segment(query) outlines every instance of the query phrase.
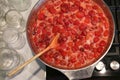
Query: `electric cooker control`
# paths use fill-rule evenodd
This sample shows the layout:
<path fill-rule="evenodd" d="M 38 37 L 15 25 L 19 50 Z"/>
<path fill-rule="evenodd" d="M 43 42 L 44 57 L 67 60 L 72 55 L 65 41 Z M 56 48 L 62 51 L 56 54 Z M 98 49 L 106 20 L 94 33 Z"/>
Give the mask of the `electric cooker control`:
<path fill-rule="evenodd" d="M 104 67 L 105 69 L 105 64 L 101 61 L 97 63 L 99 64 L 96 65 L 96 69 L 99 71 L 101 71 Z"/>
<path fill-rule="evenodd" d="M 120 66 L 119 62 L 115 61 L 112 61 L 110 64 L 111 69 L 114 70 L 118 70 L 120 67 Z"/>

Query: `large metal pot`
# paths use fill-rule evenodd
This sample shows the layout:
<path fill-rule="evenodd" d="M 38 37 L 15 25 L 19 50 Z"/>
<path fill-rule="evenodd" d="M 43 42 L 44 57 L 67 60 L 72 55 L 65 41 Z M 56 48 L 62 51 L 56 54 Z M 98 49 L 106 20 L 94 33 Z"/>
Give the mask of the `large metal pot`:
<path fill-rule="evenodd" d="M 53 67 L 45 63 L 43 62 L 45 61 L 41 61 L 48 66 L 49 66 L 61 72 L 67 76 L 70 80 L 75 79 L 81 79 L 91 77 L 94 69 L 97 63 L 106 55 L 110 48 L 114 38 L 115 28 L 115 24 L 112 14 L 110 10 L 103 0 L 92 0 L 95 2 L 100 6 L 101 6 L 101 7 L 105 13 L 105 14 L 107 17 L 109 21 L 111 30 L 109 42 L 108 47 L 106 51 L 104 53 L 100 58 L 96 60 L 97 61 L 85 67 L 79 69 L 69 70 L 60 69 L 55 67 Z M 30 27 L 28 25 L 32 24 L 30 22 L 30 21 L 33 17 L 34 19 L 35 14 L 36 16 L 37 11 L 39 8 L 40 7 L 43 5 L 44 5 L 44 3 L 48 0 L 39 0 L 37 4 L 35 5 L 30 14 L 28 20 L 27 27 Z M 30 36 L 28 34 L 27 32 L 27 36 Z M 31 46 L 31 44 L 29 41 L 30 46 Z M 29 40 L 29 39 L 28 37 L 28 42 Z"/>

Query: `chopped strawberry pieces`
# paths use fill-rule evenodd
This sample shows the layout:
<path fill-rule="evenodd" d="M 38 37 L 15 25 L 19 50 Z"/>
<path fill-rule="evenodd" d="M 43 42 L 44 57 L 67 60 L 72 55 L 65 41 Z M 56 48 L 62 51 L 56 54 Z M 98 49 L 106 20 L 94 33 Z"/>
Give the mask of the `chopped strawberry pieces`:
<path fill-rule="evenodd" d="M 79 1 L 76 0 L 74 3 L 78 8 L 80 5 Z"/>
<path fill-rule="evenodd" d="M 60 0 L 64 2 L 68 0 Z"/>
<path fill-rule="evenodd" d="M 58 16 L 57 23 L 59 24 L 63 24 L 63 17 L 61 15 L 59 18 Z"/>
<path fill-rule="evenodd" d="M 84 17 L 84 13 L 82 12 L 77 12 L 76 15 L 76 17 L 80 19 Z"/>
<path fill-rule="evenodd" d="M 108 28 L 109 27 L 109 23 L 106 21 L 104 22 L 105 28 Z"/>
<path fill-rule="evenodd" d="M 61 4 L 61 11 L 67 13 L 71 10 L 68 9 L 70 9 L 70 5 L 66 3 L 62 3 L 64 4 Z"/>
<path fill-rule="evenodd" d="M 90 50 L 90 48 L 91 48 L 89 44 L 85 44 L 84 47 L 86 49 Z"/>
<path fill-rule="evenodd" d="M 61 62 L 61 60 L 57 59 L 55 61 L 56 66 L 57 64 L 58 66 Z"/>
<path fill-rule="evenodd" d="M 48 59 L 45 61 L 50 62 L 48 61 L 53 62 L 53 59 L 50 57 L 48 56 L 44 58 Z"/>
<path fill-rule="evenodd" d="M 98 47 L 97 50 L 98 53 L 102 53 L 103 51 L 103 47 Z"/>
<path fill-rule="evenodd" d="M 100 20 L 99 17 L 95 16 L 94 15 L 93 19 L 97 24 Z"/>
<path fill-rule="evenodd" d="M 93 54 L 97 54 L 97 48 L 93 48 L 92 51 L 95 53 Z"/>
<path fill-rule="evenodd" d="M 48 10 L 51 14 L 55 14 L 57 12 L 55 8 L 52 6 L 50 6 L 49 5 Z"/>
<path fill-rule="evenodd" d="M 37 31 L 37 33 L 38 35 L 41 31 L 39 28 Z"/>
<path fill-rule="evenodd" d="M 94 40 L 95 43 L 99 41 L 100 40 L 99 37 L 95 37 Z"/>
<path fill-rule="evenodd" d="M 104 47 L 105 45 L 106 47 L 106 43 L 103 39 L 102 41 L 100 41 L 99 45 Z"/>
<path fill-rule="evenodd" d="M 94 53 L 90 52 L 92 53 L 86 52 L 85 56 L 86 54 L 86 60 L 89 60 L 94 59 Z"/>
<path fill-rule="evenodd" d="M 79 25 L 79 30 L 84 31 L 87 29 L 87 25 L 83 23 L 81 23 L 80 27 Z"/>
<path fill-rule="evenodd" d="M 53 19 L 51 18 L 49 18 L 48 21 L 49 23 L 53 23 Z"/>
<path fill-rule="evenodd" d="M 95 11 L 92 10 L 88 12 L 88 15 L 93 16 L 95 16 L 96 12 L 95 14 Z"/>
<path fill-rule="evenodd" d="M 76 62 L 75 65 L 76 69 L 77 67 L 78 69 L 81 64 L 81 62 Z"/>
<path fill-rule="evenodd" d="M 74 45 L 72 48 L 72 51 L 75 52 L 80 49 L 79 48 L 79 47 Z"/>
<path fill-rule="evenodd" d="M 75 57 L 71 57 L 69 61 L 69 62 L 74 63 L 77 61 Z"/>
<path fill-rule="evenodd" d="M 75 11 L 79 9 L 80 8 L 76 5 L 71 5 L 70 7 L 70 11 L 74 12 Z"/>
<path fill-rule="evenodd" d="M 85 64 L 86 60 L 85 60 L 82 58 L 80 58 L 79 61 L 81 64 L 79 65 Z"/>
<path fill-rule="evenodd" d="M 67 56 L 67 52 L 61 50 L 61 54 L 64 58 L 65 57 Z"/>
<path fill-rule="evenodd" d="M 84 10 L 83 7 L 79 6 L 79 10 L 80 12 Z"/>
<path fill-rule="evenodd" d="M 86 36 L 87 34 L 87 32 L 86 31 L 82 31 L 81 34 L 81 36 Z"/>
<path fill-rule="evenodd" d="M 59 41 L 57 42 L 62 43 L 67 41 L 67 38 L 66 37 L 62 37 L 57 40 Z M 63 43 L 63 45 L 64 45 L 64 44 Z"/>
<path fill-rule="evenodd" d="M 100 8 L 96 5 L 93 5 L 92 8 L 96 10 Z"/>
<path fill-rule="evenodd" d="M 87 3 L 91 1 L 89 0 L 83 0 Z"/>
<path fill-rule="evenodd" d="M 72 23 L 75 25 L 79 25 L 81 23 L 77 20 L 76 20 Z"/>
<path fill-rule="evenodd" d="M 93 7 L 90 5 L 86 5 L 87 10 L 88 9 L 91 9 Z"/>
<path fill-rule="evenodd" d="M 37 37 L 33 37 L 33 40 L 36 44 L 37 41 Z"/>
<path fill-rule="evenodd" d="M 67 65 L 67 62 L 63 60 L 61 60 L 60 64 L 63 66 Z"/>
<path fill-rule="evenodd" d="M 69 47 L 73 46 L 73 42 L 68 42 L 68 46 L 71 46 Z"/>
<path fill-rule="evenodd" d="M 82 2 L 85 0 L 80 0 Z"/>
<path fill-rule="evenodd" d="M 107 30 L 102 34 L 106 37 L 109 36 L 109 30 Z"/>
<path fill-rule="evenodd" d="M 33 25 L 34 28 L 37 27 L 37 22 L 34 22 Z"/>
<path fill-rule="evenodd" d="M 40 12 L 39 14 L 38 12 L 38 19 L 40 20 L 44 20 L 46 18 L 45 14 Z"/>
<path fill-rule="evenodd" d="M 82 48 L 78 49 L 82 52 L 84 52 L 84 48 Z"/>
<path fill-rule="evenodd" d="M 96 58 L 96 60 L 99 56 L 98 52 L 97 52 L 95 53 L 94 54 L 94 58 Z"/>
<path fill-rule="evenodd" d="M 87 24 L 91 22 L 90 16 L 86 16 L 84 22 Z"/>
<path fill-rule="evenodd" d="M 59 32 L 60 28 L 57 26 L 53 26 L 52 32 L 55 33 Z"/>
<path fill-rule="evenodd" d="M 99 31 L 95 31 L 94 35 L 95 33 L 95 37 L 96 35 L 97 37 L 101 36 L 101 32 Z"/>

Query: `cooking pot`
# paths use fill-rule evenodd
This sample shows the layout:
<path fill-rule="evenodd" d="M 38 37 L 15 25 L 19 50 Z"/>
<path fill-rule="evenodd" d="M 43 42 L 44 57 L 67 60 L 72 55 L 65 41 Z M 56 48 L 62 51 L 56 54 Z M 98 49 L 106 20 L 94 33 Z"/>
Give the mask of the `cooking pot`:
<path fill-rule="evenodd" d="M 74 69 L 70 70 L 69 68 L 69 70 L 57 68 L 58 67 L 54 67 L 50 65 L 49 65 L 40 59 L 42 62 L 48 66 L 53 68 L 61 72 L 65 75 L 71 80 L 76 79 L 81 79 L 91 77 L 94 69 L 97 63 L 106 55 L 110 48 L 114 38 L 115 28 L 115 24 L 112 14 L 110 10 L 103 0 L 92 0 L 95 2 L 102 8 L 105 14 L 109 21 L 110 25 L 110 34 L 109 43 L 107 49 L 102 56 L 98 57 L 100 58 L 96 60 L 96 61 L 89 65 L 78 69 Z M 29 28 L 32 24 L 30 21 L 34 18 L 35 19 L 36 14 L 40 7 L 45 4 L 47 0 L 39 0 L 35 6 L 33 8 L 29 16 L 27 24 L 27 30 L 28 30 L 28 26 Z M 26 31 L 28 33 L 26 33 L 28 41 L 31 47 L 32 50 L 32 48 L 31 43 L 29 39 L 29 36 L 28 31 Z"/>

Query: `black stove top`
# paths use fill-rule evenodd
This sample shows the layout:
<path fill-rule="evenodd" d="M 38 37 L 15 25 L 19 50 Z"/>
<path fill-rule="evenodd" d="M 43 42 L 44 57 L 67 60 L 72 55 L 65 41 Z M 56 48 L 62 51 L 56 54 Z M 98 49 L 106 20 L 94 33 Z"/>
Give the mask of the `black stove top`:
<path fill-rule="evenodd" d="M 119 76 L 120 72 L 120 0 L 104 0 L 106 3 L 110 8 L 112 12 L 115 22 L 115 28 L 116 28 L 115 32 L 115 36 L 114 41 L 111 48 L 105 57 L 101 60 L 99 65 L 97 66 L 93 72 L 93 74 L 92 78 L 95 77 L 106 77 L 110 76 L 114 77 L 115 76 Z M 50 80 L 68 80 L 66 76 L 63 75 L 63 74 L 56 70 L 49 67 L 46 68 L 47 72 L 47 78 L 45 79 Z M 92 79 L 91 79 L 89 80 L 94 80 Z M 85 78 L 84 80 L 86 80 Z M 113 80 L 112 78 L 111 80 Z"/>
<path fill-rule="evenodd" d="M 105 70 L 105 72 L 101 73 L 103 71 L 95 69 L 93 73 L 93 76 L 119 76 L 120 72 L 120 0 L 104 0 L 108 5 L 110 8 L 112 12 L 115 22 L 115 29 L 116 27 L 115 32 L 115 36 L 114 41 L 111 48 L 107 54 L 101 61 L 102 62 L 103 62 Z"/>

